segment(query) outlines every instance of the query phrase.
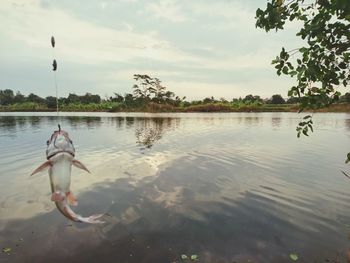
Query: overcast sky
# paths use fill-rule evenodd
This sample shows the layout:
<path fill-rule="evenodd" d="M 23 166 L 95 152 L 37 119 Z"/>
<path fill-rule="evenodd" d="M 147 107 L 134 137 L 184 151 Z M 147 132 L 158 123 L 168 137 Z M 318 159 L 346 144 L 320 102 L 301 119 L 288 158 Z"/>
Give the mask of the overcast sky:
<path fill-rule="evenodd" d="M 253 94 L 268 97 L 274 94 L 280 94 L 286 98 L 288 88 L 295 82 L 290 77 L 277 77 L 271 61 L 279 52 L 283 45 L 288 51 L 302 45 L 295 35 L 297 27 L 290 24 L 284 32 L 267 32 L 255 28 L 255 12 L 257 8 L 264 8 L 267 2 L 263 0 L 113 0 L 108 1 L 88 0 L 0 0 L 0 89 L 9 88 L 27 95 L 32 92 L 41 96 L 55 95 L 54 80 L 51 63 L 54 57 L 58 61 L 57 79 L 60 96 L 66 96 L 70 93 L 83 94 L 87 92 L 96 93 L 102 96 L 108 95 L 130 93 L 134 83 L 133 74 L 148 74 L 153 77 L 158 77 L 168 89 L 189 99 L 203 98 L 209 96 L 231 98 Z M 56 37 L 56 49 L 52 49 L 50 43 L 51 34 Z"/>

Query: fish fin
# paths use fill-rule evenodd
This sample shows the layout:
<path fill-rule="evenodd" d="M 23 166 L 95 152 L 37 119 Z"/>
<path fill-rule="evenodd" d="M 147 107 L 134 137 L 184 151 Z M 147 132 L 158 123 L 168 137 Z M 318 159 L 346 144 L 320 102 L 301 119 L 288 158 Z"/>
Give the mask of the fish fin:
<path fill-rule="evenodd" d="M 86 166 L 79 161 L 75 159 L 72 161 L 72 164 L 78 168 L 79 168 L 86 171 L 86 172 L 90 173 L 90 172 L 86 167 Z"/>
<path fill-rule="evenodd" d="M 63 201 L 65 197 L 59 192 L 55 192 L 53 193 L 52 193 L 51 197 L 51 201 L 57 202 L 61 202 Z"/>
<path fill-rule="evenodd" d="M 47 161 L 42 164 L 30 174 L 31 176 L 39 172 L 40 172 L 49 167 L 52 165 L 51 161 L 47 160 L 49 161 Z"/>
<path fill-rule="evenodd" d="M 67 192 L 66 191 L 66 195 L 68 203 L 73 206 L 77 206 L 78 204 L 77 200 L 71 191 Z"/>

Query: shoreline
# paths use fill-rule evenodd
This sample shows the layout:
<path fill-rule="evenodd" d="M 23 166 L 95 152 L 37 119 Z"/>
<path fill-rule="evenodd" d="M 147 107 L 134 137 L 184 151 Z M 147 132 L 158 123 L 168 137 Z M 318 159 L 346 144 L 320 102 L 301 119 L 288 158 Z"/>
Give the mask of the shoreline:
<path fill-rule="evenodd" d="M 165 105 L 161 104 L 157 105 L 150 105 L 140 108 L 127 108 L 121 107 L 117 109 L 89 107 L 89 103 L 85 108 L 62 107 L 60 108 L 59 112 L 96 112 L 115 113 L 122 112 L 131 113 L 135 112 L 150 113 L 204 113 L 209 112 L 216 113 L 253 112 L 259 113 L 262 112 L 298 112 L 300 107 L 296 104 L 284 104 L 246 105 L 238 107 L 222 104 L 205 104 L 186 107 L 176 107 L 169 105 Z M 11 106 L 4 106 L 0 107 L 0 112 L 56 112 L 56 108 L 38 107 L 30 108 L 24 107 L 9 105 Z M 346 113 L 350 113 L 350 104 L 333 104 L 326 108 L 312 110 L 308 109 L 303 111 L 304 112 Z"/>

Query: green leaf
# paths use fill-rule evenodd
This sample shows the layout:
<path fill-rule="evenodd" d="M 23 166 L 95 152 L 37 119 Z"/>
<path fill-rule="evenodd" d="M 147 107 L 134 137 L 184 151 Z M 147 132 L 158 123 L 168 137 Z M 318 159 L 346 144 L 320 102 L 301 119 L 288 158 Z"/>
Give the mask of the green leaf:
<path fill-rule="evenodd" d="M 191 255 L 191 260 L 195 261 L 199 260 L 199 259 L 198 255 Z"/>
<path fill-rule="evenodd" d="M 2 250 L 3 253 L 9 253 L 13 250 L 12 249 L 8 247 L 4 247 Z"/>
<path fill-rule="evenodd" d="M 308 126 L 313 133 L 313 126 L 310 124 L 308 124 Z"/>
<path fill-rule="evenodd" d="M 347 160 L 344 162 L 347 163 L 350 161 L 350 151 L 347 155 Z"/>
<path fill-rule="evenodd" d="M 339 68 L 344 69 L 348 68 L 347 67 L 346 63 L 342 62 L 340 63 L 339 64 Z"/>
<path fill-rule="evenodd" d="M 271 64 L 275 64 L 280 62 L 280 58 L 278 56 L 273 60 L 272 60 Z"/>
<path fill-rule="evenodd" d="M 291 253 L 289 256 L 291 260 L 296 261 L 298 260 L 298 255 L 294 253 Z"/>
<path fill-rule="evenodd" d="M 291 77 L 292 77 L 298 74 L 299 73 L 295 70 L 294 70 L 289 73 Z"/>

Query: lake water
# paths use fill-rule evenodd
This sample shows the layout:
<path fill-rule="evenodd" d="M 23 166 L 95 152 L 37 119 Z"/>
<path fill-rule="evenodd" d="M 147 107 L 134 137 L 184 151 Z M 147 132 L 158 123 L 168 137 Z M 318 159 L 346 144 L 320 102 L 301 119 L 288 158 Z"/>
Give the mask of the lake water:
<path fill-rule="evenodd" d="M 0 253 L 0 262 L 183 262 L 181 255 L 198 255 L 200 262 L 291 262 L 289 255 L 294 252 L 299 258 L 298 262 L 324 262 L 339 259 L 346 263 L 345 255 L 350 243 L 350 181 L 340 171 L 350 172 L 350 167 L 343 162 L 350 149 L 350 114 L 314 114 L 315 132 L 311 136 L 297 139 L 295 128 L 303 115 L 291 113 L 149 114 L 66 113 L 57 118 L 54 113 L 0 113 L 0 246 L 12 248 L 9 255 Z M 50 200 L 50 186 L 47 172 L 29 176 L 31 172 L 45 160 L 46 141 L 59 123 L 68 132 L 76 147 L 76 157 L 90 169 L 91 175 L 73 167 L 71 189 L 78 198 L 79 205 L 72 209 L 85 216 L 102 212 L 107 223 L 98 226 L 71 222 L 60 214 Z"/>

